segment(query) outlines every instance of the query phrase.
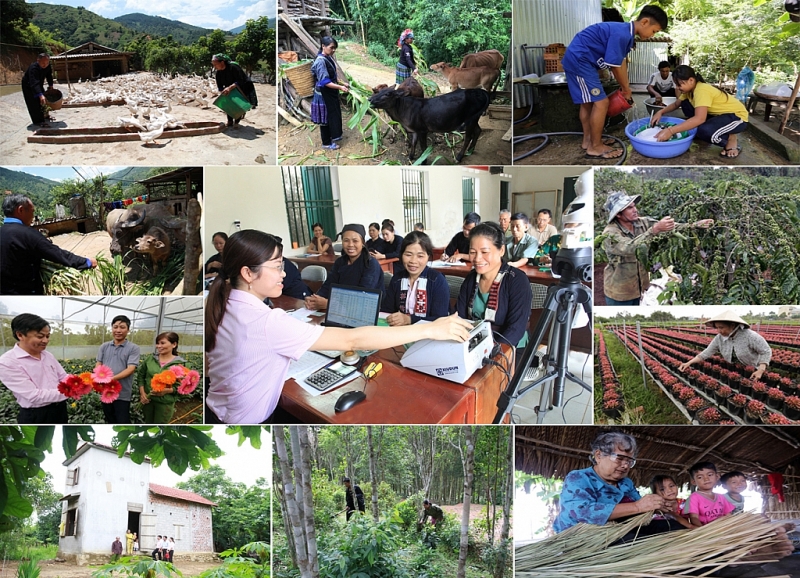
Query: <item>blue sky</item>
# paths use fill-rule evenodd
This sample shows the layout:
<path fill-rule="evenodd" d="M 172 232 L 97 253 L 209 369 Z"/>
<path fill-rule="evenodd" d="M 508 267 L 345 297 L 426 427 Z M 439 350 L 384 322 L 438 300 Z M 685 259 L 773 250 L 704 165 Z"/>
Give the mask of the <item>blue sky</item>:
<path fill-rule="evenodd" d="M 14 171 L 22 172 L 56 181 L 62 181 L 66 179 L 78 179 L 80 178 L 74 169 L 70 166 L 55 166 L 51 167 L 43 166 L 4 166 L 4 168 Z M 100 167 L 92 166 L 87 167 L 77 166 L 74 168 L 85 178 L 95 177 L 99 174 L 110 175 L 126 167 L 123 166 L 104 166 Z"/>
<path fill-rule="evenodd" d="M 69 5 L 75 7 L 82 6 L 102 16 L 112 19 L 121 15 L 132 13 L 142 13 L 174 20 L 201 27 L 213 29 L 217 28 L 227 31 L 244 24 L 247 20 L 266 15 L 274 18 L 276 14 L 276 0 L 217 0 L 213 1 L 181 0 L 171 0 L 167 2 L 153 2 L 153 0 L 99 0 L 89 1 L 63 0 L 39 0 L 44 3 Z"/>

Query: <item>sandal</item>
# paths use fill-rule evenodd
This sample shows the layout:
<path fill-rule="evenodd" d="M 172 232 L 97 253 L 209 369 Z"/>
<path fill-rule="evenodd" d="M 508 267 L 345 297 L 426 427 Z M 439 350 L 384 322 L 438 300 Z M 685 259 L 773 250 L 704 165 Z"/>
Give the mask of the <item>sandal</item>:
<path fill-rule="evenodd" d="M 742 147 L 738 145 L 736 147 L 730 148 L 725 148 L 721 151 L 720 156 L 725 158 L 734 159 L 738 157 L 742 149 Z"/>
<path fill-rule="evenodd" d="M 330 145 L 323 145 L 322 148 L 330 150 L 337 150 L 340 148 L 339 145 L 334 142 Z"/>

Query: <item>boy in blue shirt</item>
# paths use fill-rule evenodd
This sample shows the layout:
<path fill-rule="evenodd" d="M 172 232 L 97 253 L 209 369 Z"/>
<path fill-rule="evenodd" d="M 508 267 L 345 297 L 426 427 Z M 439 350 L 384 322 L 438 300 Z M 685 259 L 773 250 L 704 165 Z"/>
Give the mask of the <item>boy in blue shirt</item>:
<path fill-rule="evenodd" d="M 603 22 L 589 26 L 574 36 L 561 62 L 567 77 L 568 86 L 573 102 L 580 105 L 580 118 L 583 130 L 582 146 L 588 158 L 613 159 L 622 155 L 622 149 L 613 149 L 602 141 L 602 133 L 609 105 L 609 101 L 600 81 L 599 70 L 603 68 L 609 69 L 619 83 L 622 96 L 630 100 L 632 93 L 628 81 L 627 54 L 633 48 L 635 36 L 647 40 L 668 26 L 666 12 L 657 6 L 647 5 L 642 10 L 637 20 L 629 23 Z"/>

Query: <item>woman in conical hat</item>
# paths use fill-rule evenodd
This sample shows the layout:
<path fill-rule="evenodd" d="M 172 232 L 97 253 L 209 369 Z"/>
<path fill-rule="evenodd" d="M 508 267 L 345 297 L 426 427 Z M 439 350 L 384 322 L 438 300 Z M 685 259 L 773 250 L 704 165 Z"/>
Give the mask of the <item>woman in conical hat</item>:
<path fill-rule="evenodd" d="M 720 354 L 729 363 L 737 361 L 757 368 L 749 378 L 754 381 L 760 380 L 772 357 L 772 351 L 767 342 L 761 335 L 749 329 L 749 324 L 732 311 L 728 310 L 706 321 L 706 325 L 717 330 L 717 334 L 707 348 L 692 359 L 679 367 L 679 371 L 685 371 L 692 365 L 706 360 L 716 354 Z"/>

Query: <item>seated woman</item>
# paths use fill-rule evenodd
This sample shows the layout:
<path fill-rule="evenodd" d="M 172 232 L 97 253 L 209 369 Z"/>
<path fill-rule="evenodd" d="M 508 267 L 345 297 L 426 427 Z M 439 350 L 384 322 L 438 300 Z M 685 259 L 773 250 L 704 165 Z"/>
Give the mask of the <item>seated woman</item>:
<path fill-rule="evenodd" d="M 754 381 L 758 381 L 762 376 L 771 360 L 772 351 L 766 339 L 756 332 L 749 329 L 749 324 L 732 311 L 727 311 L 708 320 L 705 325 L 717 329 L 718 333 L 704 350 L 688 361 L 679 366 L 679 371 L 687 371 L 692 365 L 704 361 L 717 354 L 721 355 L 730 364 L 733 360 L 734 356 L 742 363 L 756 368 L 749 378 Z"/>
<path fill-rule="evenodd" d="M 383 252 L 384 248 L 384 242 L 381 236 L 381 225 L 376 222 L 374 222 L 369 225 L 368 229 L 369 239 L 366 240 L 366 244 L 367 250 L 371 253 L 374 251 Z"/>
<path fill-rule="evenodd" d="M 511 238 L 507 240 L 506 246 L 508 263 L 510 266 L 518 268 L 527 265 L 528 259 L 535 257 L 538 247 L 538 241 L 527 232 L 529 223 L 529 219 L 524 213 L 518 212 L 511 217 L 510 226 L 512 233 Z"/>
<path fill-rule="evenodd" d="M 328 275 L 325 282 L 316 295 L 309 296 L 305 300 L 306 307 L 313 310 L 322 310 L 326 309 L 331 290 L 331 284 L 336 284 L 384 290 L 383 272 L 377 260 L 371 257 L 365 246 L 365 231 L 363 225 L 357 224 L 349 224 L 344 227 L 342 233 L 342 254 L 334 263 L 331 271 Z"/>
<path fill-rule="evenodd" d="M 433 259 L 433 249 L 431 241 L 427 234 L 414 231 L 406 236 L 400 249 L 401 260 L 404 269 L 394 275 L 381 305 L 381 310 L 390 314 L 387 319 L 390 326 L 413 324 L 422 319 L 431 321 L 448 315 L 450 298 L 449 287 L 446 280 L 442 274 L 428 266 L 428 262 Z"/>
<path fill-rule="evenodd" d="M 554 523 L 554 530 L 559 533 L 579 523 L 603 525 L 610 521 L 650 511 L 663 509 L 673 511 L 676 505 L 654 493 L 641 497 L 634 484 L 627 476 L 636 462 L 637 444 L 633 437 L 619 432 L 606 432 L 598 435 L 592 443 L 590 458 L 592 466 L 585 469 L 572 471 L 565 477 L 560 498 L 560 511 Z M 674 528 L 664 528 L 662 524 L 660 531 L 683 528 L 675 521 Z M 647 532 L 654 522 L 639 529 Z"/>
<path fill-rule="evenodd" d="M 19 406 L 17 424 L 68 424 L 67 399 L 58 389 L 59 382 L 66 377 L 67 373 L 53 355 L 46 350 L 50 337 L 50 327 L 47 321 L 35 314 L 23 313 L 13 318 L 11 322 L 11 331 L 16 343 L 13 348 L 0 356 L 0 381 L 12 392 Z"/>
<path fill-rule="evenodd" d="M 225 243 L 229 236 L 223 232 L 216 232 L 212 237 L 212 243 L 217 253 L 213 255 L 206 261 L 205 268 L 205 279 L 214 279 L 221 269 L 222 255 Z"/>
<path fill-rule="evenodd" d="M 324 230 L 322 224 L 318 223 L 314 223 L 312 226 L 313 236 L 307 248 L 307 252 L 311 254 L 324 254 L 333 256 L 334 254 L 333 243 L 331 239 L 324 235 Z"/>
<path fill-rule="evenodd" d="M 307 350 L 382 349 L 421 339 L 465 341 L 469 336 L 469 323 L 454 316 L 443 317 L 432 323 L 405 327 L 362 327 L 354 329 L 323 327 L 292 318 L 281 309 L 273 309 L 262 302 L 268 297 L 275 298 L 281 294 L 284 276 L 281 245 L 274 236 L 259 231 L 244 230 L 230 236 L 222 271 L 211 286 L 206 304 L 205 327 L 205 348 L 208 367 L 209 387 L 206 399 L 206 423 L 261 423 L 267 421 L 277 406 L 291 361 L 300 358 Z M 360 239 L 363 247 L 363 225 L 349 225 L 361 228 Z M 345 236 L 355 233 L 346 227 Z"/>
<path fill-rule="evenodd" d="M 465 215 L 462 227 L 462 231 L 458 233 L 453 237 L 442 255 L 441 260 L 456 263 L 460 261 L 470 261 L 469 249 L 470 243 L 469 239 L 471 230 L 481 223 L 480 215 L 474 212 L 470 212 Z"/>
<path fill-rule="evenodd" d="M 403 244 L 403 237 L 395 234 L 394 223 L 390 220 L 386 220 L 383 224 L 381 233 L 384 241 L 383 246 L 380 250 L 371 251 L 371 255 L 377 259 L 385 259 L 400 258 L 401 252 L 401 248 Z M 392 272 L 397 273 L 402 270 L 402 263 L 395 261 Z"/>
<path fill-rule="evenodd" d="M 491 323 L 493 331 L 502 335 L 502 341 L 518 348 L 524 348 L 528 341 L 527 325 L 531 312 L 532 293 L 529 280 L 523 272 L 508 265 L 505 261 L 505 236 L 498 224 L 491 222 L 485 222 L 473 228 L 470 234 L 470 250 L 469 257 L 475 268 L 466 277 L 461 287 L 457 303 L 457 311 L 460 317 L 470 320 L 483 319 Z M 522 355 L 517 355 L 517 362 L 521 359 Z"/>

